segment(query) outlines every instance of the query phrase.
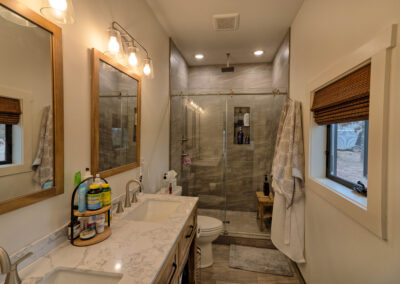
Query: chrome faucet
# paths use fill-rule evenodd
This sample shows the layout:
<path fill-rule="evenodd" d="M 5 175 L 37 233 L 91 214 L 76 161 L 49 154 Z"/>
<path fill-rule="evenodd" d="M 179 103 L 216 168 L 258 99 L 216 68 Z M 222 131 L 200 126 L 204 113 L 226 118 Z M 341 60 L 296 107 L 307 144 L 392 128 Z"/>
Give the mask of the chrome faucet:
<path fill-rule="evenodd" d="M 30 252 L 18 259 L 13 263 L 11 263 L 9 256 L 6 251 L 2 248 L 0 246 L 0 268 L 1 274 L 7 274 L 4 284 L 19 284 L 22 282 L 18 274 L 17 265 L 33 254 L 34 253 Z"/>
<path fill-rule="evenodd" d="M 142 192 L 143 186 L 140 180 L 136 179 L 131 179 L 133 180 L 128 181 L 126 185 L 126 192 L 125 207 L 131 207 L 131 203 L 137 203 L 137 197 L 136 195 L 137 191 Z M 133 193 L 132 199 L 130 202 L 130 194 L 129 187 L 131 183 L 137 183 L 139 186 L 139 190 L 137 190 L 134 192 Z"/>
<path fill-rule="evenodd" d="M 112 204 L 112 208 L 113 210 L 116 205 L 117 207 L 117 209 L 116 213 L 119 214 L 124 212 L 124 210 L 122 204 L 122 200 L 118 200 L 120 201 L 117 201 L 113 203 Z"/>

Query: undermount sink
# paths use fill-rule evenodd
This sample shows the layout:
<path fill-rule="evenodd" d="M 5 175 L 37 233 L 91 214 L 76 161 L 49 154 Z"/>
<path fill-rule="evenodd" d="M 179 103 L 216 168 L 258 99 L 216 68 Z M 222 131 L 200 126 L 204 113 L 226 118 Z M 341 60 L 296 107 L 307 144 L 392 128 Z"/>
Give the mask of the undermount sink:
<path fill-rule="evenodd" d="M 132 212 L 127 215 L 124 219 L 128 220 L 141 221 L 153 222 L 157 223 L 161 223 L 167 220 L 170 215 L 174 213 L 181 203 L 181 202 L 177 201 L 163 200 L 146 200 L 141 204 L 137 206 L 139 207 L 134 208 Z"/>
<path fill-rule="evenodd" d="M 46 274 L 42 279 L 37 282 L 37 284 L 69 284 L 73 283 L 98 284 L 117 284 L 121 279 L 123 275 L 119 273 L 104 272 L 98 271 L 85 270 L 70 268 L 58 267 Z"/>

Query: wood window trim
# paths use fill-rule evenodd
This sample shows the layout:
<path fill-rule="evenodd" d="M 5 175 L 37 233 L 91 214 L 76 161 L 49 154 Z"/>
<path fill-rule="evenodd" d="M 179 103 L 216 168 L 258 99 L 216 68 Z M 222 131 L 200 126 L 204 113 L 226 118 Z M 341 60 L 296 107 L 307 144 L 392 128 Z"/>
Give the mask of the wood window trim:
<path fill-rule="evenodd" d="M 387 173 L 388 155 L 387 151 L 388 145 L 388 103 L 390 94 L 390 65 L 392 48 L 396 46 L 397 25 L 392 25 L 365 44 L 351 53 L 339 60 L 335 64 L 323 71 L 306 85 L 306 92 L 310 95 L 310 99 L 305 106 L 311 108 L 315 92 L 366 64 L 371 63 L 370 107 L 369 114 L 369 123 L 368 182 L 368 197 L 360 198 L 354 196 L 354 192 L 337 183 L 330 181 L 326 178 L 326 156 L 325 152 L 326 142 L 326 126 L 321 126 L 316 123 L 310 111 L 308 131 L 310 135 L 305 135 L 306 155 L 306 184 L 307 188 L 318 195 L 337 209 L 380 238 L 387 239 Z"/>

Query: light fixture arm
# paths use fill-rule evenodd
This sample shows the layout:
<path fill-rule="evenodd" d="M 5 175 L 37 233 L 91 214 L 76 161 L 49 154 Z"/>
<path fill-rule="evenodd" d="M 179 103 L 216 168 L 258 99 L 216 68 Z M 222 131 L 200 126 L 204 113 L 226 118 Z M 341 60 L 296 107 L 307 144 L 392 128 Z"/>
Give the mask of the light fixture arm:
<path fill-rule="evenodd" d="M 150 58 L 147 49 L 137 40 L 124 28 L 118 23 L 118 22 L 114 21 L 112 23 L 112 29 L 118 30 L 122 30 L 126 35 L 130 37 L 134 44 L 136 42 L 146 53 L 147 58 Z"/>

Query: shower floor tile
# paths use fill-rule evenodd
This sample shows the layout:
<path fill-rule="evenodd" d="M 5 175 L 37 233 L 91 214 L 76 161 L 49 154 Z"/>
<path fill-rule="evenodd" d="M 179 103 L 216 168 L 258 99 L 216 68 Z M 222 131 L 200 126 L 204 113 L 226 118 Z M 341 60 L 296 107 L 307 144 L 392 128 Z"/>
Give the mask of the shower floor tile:
<path fill-rule="evenodd" d="M 270 220 L 265 220 L 265 225 L 263 231 L 260 231 L 259 226 L 259 221 L 256 217 L 256 212 L 237 211 L 233 211 L 227 210 L 226 214 L 226 218 L 230 223 L 225 225 L 225 229 L 228 233 L 245 234 L 261 234 L 265 236 L 270 236 Z M 225 214 L 224 210 L 214 209 L 206 209 L 198 208 L 198 214 L 201 215 L 212 217 L 219 219 L 222 221 L 224 220 Z"/>

